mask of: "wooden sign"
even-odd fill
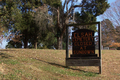
[[[71,56],[71,57],[75,56],[73,57],[78,56],[80,57],[87,56],[93,55],[91,56],[95,55],[96,57],[95,53],[95,49],[94,36],[94,31],[93,30],[83,29],[79,29],[81,30],[76,30],[76,31],[72,33],[72,47],[73,51],[72,49],[73,53]]]
[[[99,71],[100,75],[102,71],[101,56],[101,29],[100,22],[91,22],[93,23],[89,23],[75,24],[70,24],[66,26],[66,66],[99,66]],[[89,25],[93,25],[96,24],[98,25],[98,51],[99,55],[95,54],[95,46],[94,35],[94,31],[86,29],[81,29],[76,31],[72,33],[72,54],[69,58],[69,47],[68,49],[69,43],[69,36],[68,31],[69,33],[68,28],[71,26],[73,26],[77,28],[77,26]]]

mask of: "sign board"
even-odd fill
[[[95,43],[94,38],[94,31],[93,30],[83,29],[79,29],[81,30],[76,30],[76,31],[72,33],[72,49],[73,53],[72,51],[73,55],[72,53],[71,57],[81,57],[94,56],[98,56],[96,55],[95,54],[95,45],[94,41]]]
[[[99,73],[103,72],[102,71],[101,56],[101,29],[100,22],[91,22],[93,23],[89,23],[75,24],[70,24],[66,26],[66,66],[99,66]],[[84,29],[76,30],[76,31],[72,33],[72,56],[71,54],[69,58],[69,48],[68,50],[69,42],[69,38],[68,29],[70,26],[74,27],[86,25],[94,25],[97,24],[98,26],[98,51],[99,55],[98,57],[96,53],[95,55],[95,46],[94,35],[94,31],[86,29]]]

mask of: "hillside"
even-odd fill
[[[116,50],[106,50],[102,51],[102,74],[98,74],[99,70],[98,67],[81,67],[79,66],[66,68],[65,63],[65,50],[57,50],[41,49],[43,50],[37,49],[4,49],[0,50],[0,80],[119,80],[120,78],[120,51]]]

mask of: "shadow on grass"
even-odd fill
[[[0,49],[0,51],[16,51],[14,50],[4,49]]]
[[[74,70],[80,71],[84,73],[86,77],[87,76],[96,75],[100,73],[98,73],[87,71],[82,70],[78,69],[72,68],[71,67],[58,64],[45,61],[40,59],[34,58],[32,58],[40,61],[51,65],[60,67],[69,69]]]
[[[5,53],[0,53],[0,57],[5,58],[14,57],[12,56],[11,56]]]

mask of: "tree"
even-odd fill
[[[116,48],[120,50],[120,43],[113,43],[108,47],[111,47]]]
[[[116,43],[120,43],[120,37],[119,39],[120,33],[120,26],[116,26],[115,29],[116,29],[115,36],[115,41]]]
[[[57,33],[58,31],[57,39],[58,49],[62,49],[62,44],[64,33],[65,33],[66,25],[69,24],[69,21],[72,15],[72,13],[75,8],[88,7],[90,7],[92,12],[93,12],[94,15],[96,12],[96,16],[100,15],[101,14],[105,11],[108,6],[107,2],[104,0],[100,1],[102,0],[96,0],[98,1],[94,0],[88,0],[90,1],[86,0],[83,0],[82,3],[77,5],[78,4],[74,4],[78,1],[76,0],[65,0],[62,6],[62,3],[58,9],[54,9],[57,10],[58,14],[57,12],[58,17],[57,20],[58,18],[57,23],[57,29],[58,27]],[[89,6],[87,4],[86,6],[86,2],[90,2]],[[103,8],[103,6],[106,8],[102,9],[101,11],[101,6]]]
[[[10,31],[12,35],[12,39],[13,39],[15,35],[23,34],[22,35],[22,39],[21,39],[24,43],[24,48],[27,48],[28,43],[31,37],[31,34],[30,36],[32,29],[36,28],[37,27],[33,25],[34,21],[33,20],[33,16],[31,14],[34,12],[32,11],[33,9],[34,8],[38,6],[41,6],[42,4],[39,0],[33,1],[35,0],[30,1],[32,0],[25,0],[27,1],[23,0],[14,0],[8,1],[10,0],[6,1],[8,0],[4,1],[4,0],[2,2],[3,9],[2,13],[5,15],[2,15],[2,22],[3,26],[7,27]],[[11,39],[11,34],[10,37]],[[16,32],[17,34],[15,34]],[[3,4],[4,3],[6,4]]]
[[[107,0],[83,0],[82,2],[83,6],[82,8],[83,14],[85,12],[89,12],[91,14],[96,17],[102,14],[106,11],[107,8],[109,8],[109,3],[108,5]]]
[[[101,16],[102,19],[108,19],[112,22],[114,26],[120,26],[120,22],[119,24],[120,20],[119,18],[120,18],[119,12],[120,14],[120,6],[119,5],[120,1],[118,0],[115,1],[115,2],[111,4],[110,8],[106,10],[104,14],[102,15]]]
[[[38,36],[42,36],[42,34],[46,34],[46,29],[48,29],[49,24],[51,24],[52,19],[48,14],[48,6],[43,5],[43,4],[44,3],[39,0],[34,1],[34,0],[33,1],[27,0],[26,1],[22,0],[14,0],[16,1],[10,0],[12,1],[5,1],[5,2],[3,1],[2,3],[6,3],[2,5],[6,7],[2,9],[5,11],[1,13],[3,13],[6,14],[2,16],[3,20],[2,23],[3,21],[4,26],[5,26],[10,30],[11,34],[9,37],[10,38],[12,38],[8,40],[12,40],[17,41],[22,41],[24,43],[24,47],[27,48],[28,42],[35,45],[34,46],[36,49],[37,47],[37,41],[41,38]],[[48,0],[48,4],[54,5],[54,6],[58,4],[58,2],[57,4],[58,0],[57,1],[56,3],[50,3]],[[18,35],[22,34],[21,38],[17,39],[15,39],[15,36],[20,36]],[[56,0],[54,0],[54,2],[56,1]],[[45,0],[44,2],[46,3]],[[6,15],[9,14],[11,15]],[[15,34],[16,33],[18,34]]]
[[[109,19],[106,19],[102,21],[101,24],[102,38],[102,43],[104,47],[108,47],[112,45],[111,44],[115,42],[116,34],[116,30],[112,23]]]
[[[120,40],[119,35],[120,37],[120,31],[119,33],[120,29],[120,26],[116,26],[115,29],[115,34],[113,38],[114,38],[114,42],[111,43],[110,47],[119,48],[120,48]],[[111,35],[110,36],[111,38]]]
[[[11,41],[8,42],[8,45],[6,45],[6,48],[22,48],[22,43],[16,42],[15,42],[11,40]]]
[[[56,48],[57,44],[57,40],[54,34],[52,33],[54,32],[51,32],[47,31],[46,35],[41,38],[40,41],[41,39],[40,43],[44,44],[42,45],[47,47],[45,48],[51,49]]]
[[[46,28],[47,30],[50,23],[51,23],[52,19],[48,14],[48,9],[46,9],[50,6],[47,6],[43,5],[43,2],[48,4],[50,5],[57,6],[59,4],[60,0],[51,0],[55,2],[54,3],[48,0],[42,0],[44,1],[36,0],[32,0],[34,1],[29,0],[23,1],[25,0],[14,0],[16,1],[10,0],[12,1],[6,1],[1,3],[6,3],[2,6],[10,6],[5,9],[3,7],[4,12],[2,12],[7,14],[2,16],[6,17],[9,12],[9,17],[5,18],[3,18],[5,26],[10,26],[10,28],[7,28],[12,30],[9,32],[13,33],[8,37],[11,38],[12,36],[12,39],[19,35],[20,34],[22,34],[22,36],[20,40],[23,41],[25,49],[26,47],[27,49],[27,46],[28,42],[32,44],[37,48],[37,42],[40,38],[43,35],[41,34],[46,34]],[[8,23],[6,23],[5,20],[10,20],[6,22]],[[14,16],[10,16],[11,15],[14,14],[12,15]],[[12,9],[14,8],[15,10]],[[13,23],[10,23],[11,22]],[[15,34],[16,33],[18,34]]]
[[[9,26],[7,20],[6,21],[2,19],[5,19],[5,17],[3,17],[5,15],[5,9],[6,7],[4,5],[5,5],[5,0],[0,0],[0,43],[2,43],[3,40],[7,38],[6,36],[7,34],[6,34],[8,32],[8,26]],[[3,25],[3,21],[4,23],[7,23]],[[7,11],[10,12],[10,11]],[[12,5],[12,4],[11,4]],[[6,13],[7,13],[7,12]],[[7,14],[8,15],[8,14]],[[8,16],[7,16],[8,17]],[[7,25],[7,26],[6,26]]]
[[[44,4],[43,6],[39,7],[36,9],[35,8],[35,13],[33,14],[34,18],[35,24],[38,28],[36,29],[34,34],[32,33],[34,37],[34,43],[35,47],[37,47],[37,43],[40,38],[44,32],[46,35],[46,32],[50,32],[46,29],[48,29],[52,28],[52,23],[53,25],[52,21],[53,23],[52,16],[51,17],[48,13],[48,7]]]
[[[69,20],[71,19],[72,13],[74,9],[79,7],[79,8],[88,6],[87,4],[86,6],[86,2],[88,2],[89,1],[88,0],[83,0],[81,4],[74,4],[78,1],[76,0],[65,0],[63,4],[63,6],[60,0],[51,0],[53,1],[47,0],[43,0],[42,2],[39,0],[14,0],[16,1],[10,0],[12,1],[5,1],[4,8],[3,13],[6,15],[3,15],[3,22],[5,25],[3,26],[7,26],[10,30],[11,29],[13,33],[17,32],[22,34],[22,39],[24,43],[24,47],[26,48],[29,41],[31,41],[31,37],[32,38],[30,35],[32,30],[33,32],[33,26],[34,26],[35,28],[36,24],[35,26],[33,24],[35,24],[34,23],[33,19],[31,15],[33,11],[33,9],[44,4],[49,4],[46,6],[50,9],[47,9],[52,12],[49,12],[53,14],[53,16],[57,15],[57,19],[57,21],[56,22],[56,17],[54,17],[54,22],[53,24],[57,25],[57,28],[55,32],[57,31],[57,39],[58,49],[62,49],[63,38],[65,34],[66,25],[69,24]],[[90,3],[89,6],[95,6],[98,8],[91,7],[91,9],[94,13],[95,14],[95,11],[97,11],[96,13],[97,13],[101,14],[105,9],[101,11],[101,9],[99,7],[103,7],[103,5],[107,5],[107,1],[106,3],[105,0],[99,0],[95,1],[93,0],[89,0]],[[57,14],[56,13],[55,11],[57,11]],[[9,12],[9,15],[6,14],[8,14]],[[105,4],[102,4],[103,3]],[[99,5],[101,6],[98,6]],[[37,30],[37,27],[36,28]]]
[[[88,0],[90,1],[86,0],[84,0],[82,1],[83,7],[81,7],[81,9],[80,13],[78,12],[76,12],[75,17],[76,24],[77,23],[81,24],[79,23],[85,23],[96,22],[96,17],[104,13],[105,10],[106,12],[106,10],[109,6],[105,0]],[[92,25],[88,26],[84,26],[83,27],[94,30],[95,32],[96,30],[96,26],[95,25]],[[81,29],[82,27],[83,26],[80,27]]]
[[[118,46],[120,42],[119,34],[120,36],[120,22],[119,24],[120,21],[119,16],[120,18],[119,12],[120,14],[120,6],[119,5],[120,1],[118,0],[117,0],[113,3],[109,5],[111,5],[109,9],[107,9],[105,13],[102,15],[101,16],[102,19],[109,19],[112,23],[115,29],[115,33],[113,37],[114,38],[114,42],[110,44],[112,45],[109,47],[120,47]],[[111,37],[112,33],[111,35],[108,36]]]
[[[75,21],[77,24],[80,24],[80,23],[91,23],[91,22],[96,22],[96,17],[93,14],[90,14],[89,12],[83,12],[82,10],[81,13],[77,12],[75,13]],[[84,28],[84,29],[90,29],[96,31],[96,25],[80,26],[78,27],[79,29],[83,29]],[[77,29],[76,27],[75,29]],[[81,13],[82,13],[82,14]]]

